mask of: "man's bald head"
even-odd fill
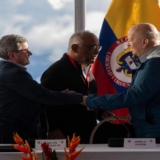
[[[137,35],[136,36],[143,38],[145,38],[149,39],[149,42],[156,43],[160,44],[159,43],[159,39],[160,39],[159,33],[157,29],[153,24],[147,23],[141,23],[137,24],[131,27],[129,31],[130,32],[135,32],[133,33]]]
[[[155,46],[159,45],[160,39],[159,33],[157,29],[153,24],[147,23],[140,23],[131,27],[128,32],[128,45],[131,49],[133,54],[138,56],[139,57],[140,57],[145,53],[151,48]]]

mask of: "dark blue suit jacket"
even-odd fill
[[[0,123],[4,124],[6,124],[4,123],[11,124],[13,132],[17,132],[17,129],[14,129],[14,126],[23,130],[22,137],[23,139],[23,133],[28,135],[29,136],[30,132],[36,127],[38,121],[40,109],[41,104],[47,104],[50,108],[54,103],[54,105],[73,104],[79,104],[82,100],[82,95],[80,94],[68,94],[60,92],[51,91],[51,90],[45,88],[32,79],[31,75],[26,71],[25,67],[16,64],[12,62],[4,61],[0,61]],[[3,131],[1,127],[0,132]],[[29,138],[29,137],[25,137],[25,138]]]

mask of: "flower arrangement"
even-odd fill
[[[19,157],[23,160],[38,160],[38,157],[35,151],[34,150],[32,154],[29,144],[25,139],[25,144],[22,138],[16,133],[13,137],[15,142],[18,144],[12,144],[13,147],[18,150],[26,154],[27,157]],[[69,137],[67,137],[68,142],[68,146],[69,152],[68,154],[65,147],[64,149],[66,160],[75,160],[76,158],[81,152],[84,148],[84,147],[82,148],[78,151],[76,151],[76,148],[80,142],[80,136],[75,136],[75,134],[73,134],[71,141]],[[48,143],[45,142],[41,144],[42,151],[42,159],[45,160],[58,160],[55,149],[53,152],[51,148],[50,148]],[[79,159],[81,160],[84,158]]]
[[[23,160],[38,160],[38,158],[36,152],[34,151],[32,155],[30,147],[27,141],[25,139],[25,144],[22,138],[16,133],[15,135],[14,133],[13,139],[14,137],[14,141],[19,145],[13,144],[12,145],[13,147],[18,150],[26,154],[27,157],[21,157],[21,156],[19,157]]]

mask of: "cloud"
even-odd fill
[[[53,9],[57,9],[58,10],[64,8],[64,5],[65,7],[66,3],[73,2],[73,0],[48,0],[49,4],[50,3],[53,8]]]
[[[104,19],[104,13],[103,12],[99,12],[95,11],[97,12],[89,12],[86,17],[87,21],[86,22],[86,29],[91,31],[94,32],[99,38],[99,33],[101,29],[102,24]]]
[[[71,34],[73,34],[73,21],[71,16],[65,15],[67,16],[59,17],[55,18],[54,21],[50,20],[44,23],[46,24],[36,25],[29,29],[31,30],[26,34],[26,36],[29,40],[29,44],[32,44],[32,48],[36,48],[36,51],[44,49],[59,48],[56,50],[60,50],[58,49],[63,47],[61,46],[66,46],[66,44]],[[40,52],[38,52],[34,54],[43,54]],[[37,47],[35,46],[38,46],[38,50],[37,50]]]
[[[14,16],[9,20],[10,24],[9,26],[8,23],[8,19],[4,19],[0,22],[2,22],[0,25],[0,34],[8,34],[12,33],[19,34],[23,34],[24,32],[23,26],[24,27],[30,26],[29,25],[32,18],[30,16],[26,16],[19,14],[14,14]],[[25,30],[26,32],[26,29]]]
[[[25,36],[28,40],[29,47],[33,54],[31,58],[31,64],[27,67],[34,78],[39,77],[42,72],[52,63],[60,58],[67,49],[69,37],[73,34],[74,30],[74,0],[38,0],[40,1],[26,0],[28,1],[22,0],[10,1],[4,0],[6,1],[1,1],[0,10],[0,17],[1,21],[0,26],[0,37],[4,35],[13,33],[18,34]],[[85,21],[86,25],[85,29],[89,30],[93,32],[98,36],[100,31],[103,20],[109,4],[112,0],[100,0],[96,1],[90,0],[85,0],[86,4],[86,19]]]

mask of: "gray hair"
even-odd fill
[[[26,38],[19,35],[11,34],[10,35],[6,35],[1,38],[0,41],[0,57],[4,59],[9,59],[8,54],[9,51],[18,51],[19,49],[19,48],[18,44],[21,43],[27,42],[27,39]]]
[[[87,30],[83,30],[76,32],[70,37],[68,47],[69,49],[72,45],[73,44],[78,44],[83,42],[83,36],[87,34],[93,34],[93,33]]]

